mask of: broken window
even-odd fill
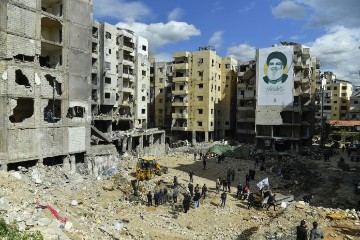
[[[41,3],[41,10],[56,16],[61,17],[63,14],[63,5],[60,3],[63,1],[46,0],[42,0]]]
[[[62,94],[61,86],[62,84],[57,81],[55,77],[51,76],[50,74],[46,74],[45,77],[49,84],[53,89],[54,92],[55,90],[57,94],[60,95]]]
[[[57,67],[62,65],[62,47],[51,44],[45,42],[41,42],[41,54],[39,58],[39,62],[41,67],[53,68],[57,68]]]
[[[15,71],[15,82],[19,85],[23,85],[27,88],[31,88],[31,86],[28,79],[22,72],[19,68],[18,70]]]
[[[23,61],[33,62],[35,57],[34,56],[30,56],[19,54],[15,56],[14,55],[14,59],[18,60]]]
[[[49,41],[57,43],[61,43],[62,41],[62,25],[59,21],[46,17],[42,17],[41,20],[41,38],[47,41]]]
[[[85,108],[83,108],[85,107],[76,106],[68,108],[68,111],[66,117],[69,118],[78,117],[83,118],[85,113]]]
[[[17,105],[16,106],[13,110],[13,113],[10,117],[9,115],[9,120],[13,123],[18,123],[22,122],[26,119],[31,117],[33,115],[34,111],[34,99],[28,98],[19,98],[15,101],[17,101]]]
[[[109,99],[110,97],[110,93],[105,93],[105,98]]]
[[[58,122],[61,118],[61,101],[57,99],[50,99],[48,100],[48,104],[44,109],[44,120],[50,123],[53,122]]]
[[[111,84],[111,78],[107,77],[105,77],[105,83],[110,84]]]
[[[147,47],[144,45],[142,45],[142,50],[145,51],[146,51]]]
[[[111,39],[111,34],[108,32],[105,33],[105,38],[107,39]]]

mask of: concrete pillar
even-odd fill
[[[76,173],[76,160],[75,155],[70,155],[70,172],[72,173]]]
[[[205,142],[209,142],[209,132],[207,131],[205,131]]]
[[[122,147],[121,145],[122,152],[126,152],[127,150],[127,145],[128,141],[127,143],[127,138],[123,138],[121,141]]]
[[[130,151],[128,152],[132,151],[132,138],[130,135],[127,140],[128,144],[127,142],[127,151]]]
[[[93,168],[91,160],[89,156],[87,155],[85,155],[84,159],[84,163],[87,168],[88,172],[90,176],[93,176]]]
[[[192,133],[192,144],[196,144],[196,133],[194,130]]]
[[[65,156],[63,159],[63,171],[66,172],[70,172],[71,169],[69,156]]]

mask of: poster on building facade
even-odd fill
[[[258,51],[258,59],[257,63],[258,69],[258,77],[257,81],[258,91],[258,95],[257,104],[264,106],[285,106],[293,103],[293,46],[278,46],[280,47],[275,47],[260,49]]]

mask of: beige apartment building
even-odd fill
[[[360,120],[360,86],[353,86],[353,90],[352,95],[350,98],[350,103],[349,116],[349,120]]]
[[[327,71],[322,74],[321,73],[322,90],[318,91],[318,98],[320,105],[320,110],[317,114],[317,116],[321,116],[321,111],[323,112],[323,116],[328,120],[348,120],[350,117],[350,99],[352,95],[352,86],[351,82],[343,80],[337,79],[333,72]]]
[[[263,148],[270,148],[278,150],[293,150],[298,151],[301,146],[310,145],[312,139],[314,128],[314,121],[316,80],[319,76],[320,62],[312,54],[309,48],[299,44],[283,42],[282,46],[262,49],[257,49],[256,77],[257,75],[256,88],[256,102],[255,119],[256,145]],[[273,62],[281,63],[279,65]]]
[[[173,71],[174,71],[172,87],[172,120],[171,129],[173,134],[189,139],[193,142],[210,141],[224,137],[226,131],[230,131],[231,126],[235,124],[235,119],[231,117],[231,106],[230,102],[235,99],[235,92],[231,90],[235,84],[237,61],[228,57],[224,59],[217,55],[214,48],[210,47],[200,47],[198,51],[190,52],[182,52],[174,53]]]
[[[25,164],[31,166],[38,163],[48,165],[63,163],[72,163],[84,161],[84,156],[90,145],[90,136],[91,56],[92,0],[64,0],[60,1],[46,0],[20,1],[1,0],[0,5],[0,115],[0,163],[3,169],[17,169],[17,164]]]

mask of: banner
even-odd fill
[[[269,187],[269,182],[268,177],[264,179],[258,183],[257,182],[257,186],[258,186],[260,190],[264,188],[265,187]]]
[[[265,106],[281,106],[292,105],[293,101],[293,90],[294,86],[293,79],[293,46],[279,46],[281,47],[276,47],[260,49],[258,51],[257,65],[258,69],[258,78],[257,80],[258,96],[257,104]]]

